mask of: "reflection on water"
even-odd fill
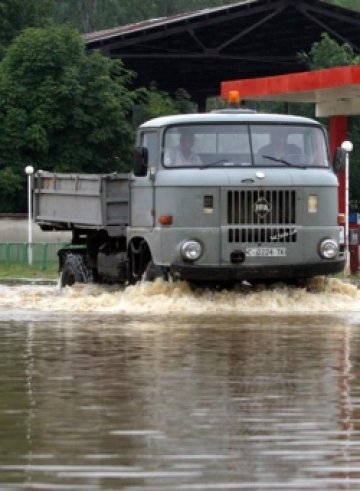
[[[145,285],[124,291],[86,287],[61,292],[50,286],[2,286],[0,296],[0,490],[117,490],[146,491],[255,489],[326,490],[360,490],[360,384],[359,380],[360,304],[356,288],[335,283],[320,295],[281,288],[250,293],[191,292],[184,284],[169,286],[159,283],[154,286]]]

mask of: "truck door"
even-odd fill
[[[148,171],[146,177],[135,177],[131,186],[131,227],[154,227],[154,185],[153,180],[151,177],[151,169],[155,170],[157,166],[158,144],[158,136],[156,131],[143,131],[140,135],[140,145],[148,149]]]

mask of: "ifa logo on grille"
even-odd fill
[[[253,206],[254,212],[258,214],[260,218],[264,218],[270,213],[272,208],[270,204],[264,197],[260,197],[254,204]]]

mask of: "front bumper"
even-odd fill
[[[274,281],[284,279],[298,279],[311,277],[321,275],[327,275],[342,272],[345,266],[345,259],[342,258],[336,261],[326,261],[319,263],[300,265],[273,265],[253,266],[249,265],[209,266],[202,266],[195,264],[188,264],[180,262],[176,262],[170,265],[170,271],[173,276],[184,280],[193,281],[225,282],[247,280],[258,280],[273,279]]]

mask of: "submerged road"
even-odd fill
[[[123,290],[84,286],[59,291],[55,286],[0,285],[0,490],[112,490],[151,491],[194,490],[359,490],[360,485],[360,295],[356,287],[332,280],[321,294],[277,286],[252,292],[193,292],[184,284],[141,285]]]

